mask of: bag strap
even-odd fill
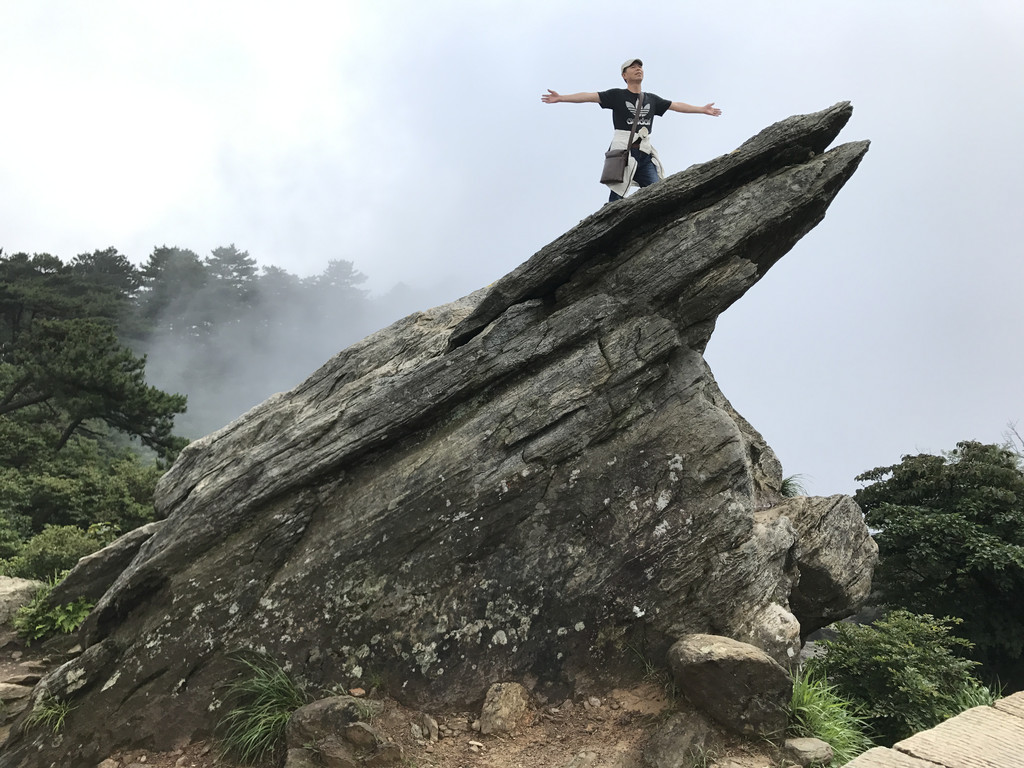
[[[632,149],[633,138],[636,132],[637,127],[639,123],[641,110],[643,101],[643,92],[640,92],[638,96],[635,115],[629,138],[627,144],[627,150]]]

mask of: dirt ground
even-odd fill
[[[513,734],[483,736],[472,728],[478,713],[430,713],[441,726],[441,739],[431,742],[413,726],[423,721],[421,712],[406,709],[390,699],[383,700],[383,710],[370,724],[386,739],[402,747],[401,768],[641,768],[644,744],[673,711],[686,705],[670,701],[663,683],[649,679],[609,692],[605,697],[545,706],[531,712]],[[242,768],[239,764],[221,757],[217,743],[197,742],[180,751],[157,752],[135,749],[113,753],[101,768]],[[719,737],[718,744],[693,757],[692,768],[778,768],[770,745]],[[59,663],[59,657],[43,648],[25,648],[8,636],[0,638],[0,682],[19,677],[28,669],[42,670],[45,665]]]

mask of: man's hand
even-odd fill
[[[551,104],[556,103],[562,100],[562,96],[556,92],[548,88],[548,93],[541,96],[542,102]]]
[[[722,113],[721,109],[715,107],[713,102],[703,106],[701,109],[702,113],[712,116],[720,116]]]

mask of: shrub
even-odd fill
[[[128,450],[99,444],[92,440],[75,438],[58,453],[49,452],[28,462],[12,463],[5,461],[5,452],[0,445],[0,515],[10,518],[23,517],[29,520],[33,532],[38,533],[47,525],[74,525],[83,529],[96,522],[109,521],[127,531],[154,520],[153,495],[156,483],[164,470],[155,463],[142,460]],[[4,435],[4,419],[0,417],[0,441]],[[33,433],[16,433],[19,438],[29,439]]]
[[[872,483],[855,494],[878,543],[880,560],[873,581],[886,606],[934,616],[953,615],[964,619],[956,632],[973,643],[972,658],[984,663],[986,676],[999,676],[1015,688],[1024,687],[1024,616],[1019,602],[1024,586],[1024,469],[1018,455],[1005,447],[965,441],[945,455],[904,456],[900,464],[872,469],[856,479]]]
[[[954,618],[937,619],[929,615],[917,615],[896,610],[872,626],[835,624],[836,639],[823,641],[824,654],[808,662],[809,673],[823,676],[836,688],[839,695],[857,705],[866,718],[879,742],[888,746],[919,731],[930,728],[965,709],[964,703],[984,696],[987,689],[970,674],[978,663],[958,656],[956,652],[970,650],[970,642],[951,635],[949,629],[960,621]]]
[[[77,630],[91,610],[93,606],[82,597],[70,604],[54,606],[49,603],[49,597],[56,582],[55,579],[39,589],[31,601],[17,611],[12,623],[17,634],[29,645],[33,642],[55,634],[69,634]]]
[[[43,531],[30,539],[24,546],[19,554],[7,561],[3,569],[7,575],[44,581],[52,579],[74,567],[80,558],[99,549],[107,543],[104,539],[73,526],[46,526]]]
[[[243,676],[230,685],[227,695],[230,706],[219,725],[222,733],[221,738],[225,753],[246,764],[254,764],[281,752],[285,742],[285,730],[292,713],[306,703],[306,695],[273,660],[261,657],[249,658],[239,656],[237,660],[244,666]]]
[[[17,556],[22,550],[26,540],[31,536],[31,520],[23,516],[6,514],[3,510],[0,510],[0,559],[6,560]],[[2,477],[0,479],[0,494],[3,493]]]
[[[818,738],[830,744],[833,751],[833,761],[829,764],[834,768],[844,765],[855,757],[873,746],[871,739],[867,736],[867,724],[856,705],[841,697],[834,686],[830,685],[821,673],[803,669],[794,675],[793,693],[790,704],[790,723],[788,733],[793,736]]]

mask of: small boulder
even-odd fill
[[[827,742],[816,738],[802,737],[800,738],[791,738],[786,740],[783,747],[784,758],[803,767],[828,765],[833,759],[833,749]]]
[[[776,737],[784,732],[788,721],[787,708],[791,696],[792,682],[786,670],[762,650],[754,646],[721,636],[695,634],[684,636],[669,649],[668,659],[677,686],[695,706],[726,728],[738,734]]]
[[[439,737],[439,727],[437,721],[433,717],[428,714],[424,713],[422,717],[422,728],[427,738],[432,742],[438,741]]]
[[[326,768],[359,768],[360,764],[354,749],[349,743],[334,735],[327,735],[314,745],[319,756],[320,763]]]
[[[377,747],[383,740],[378,732],[371,725],[361,722],[354,722],[343,727],[342,734],[345,740],[357,748],[367,750]]]
[[[11,622],[18,609],[29,602],[40,588],[44,586],[42,582],[14,577],[0,576],[0,625],[6,625]]]
[[[523,686],[517,683],[496,683],[488,690],[482,710],[480,720],[480,733],[486,735],[496,733],[509,733],[515,730],[520,721],[529,709],[529,694]]]
[[[11,703],[28,699],[32,692],[32,686],[4,682],[6,683],[0,683],[0,704],[6,705],[10,705]]]
[[[286,732],[286,739],[289,748],[303,748],[310,744],[317,744],[327,736],[341,736],[345,731],[346,727],[363,719],[370,703],[350,696],[336,696],[315,701],[296,710],[289,719]]]
[[[686,715],[678,713],[671,716],[648,741],[643,750],[643,765],[647,768],[675,768],[695,763],[696,758],[703,753],[708,738],[711,733],[711,727],[701,715]]]
[[[364,768],[387,768],[391,766],[400,766],[405,764],[405,756],[403,748],[398,744],[393,742],[389,742],[380,745],[375,753],[366,759],[363,763]]]
[[[10,721],[27,709],[32,691],[32,687],[5,683],[0,683],[0,723],[5,723]]]

